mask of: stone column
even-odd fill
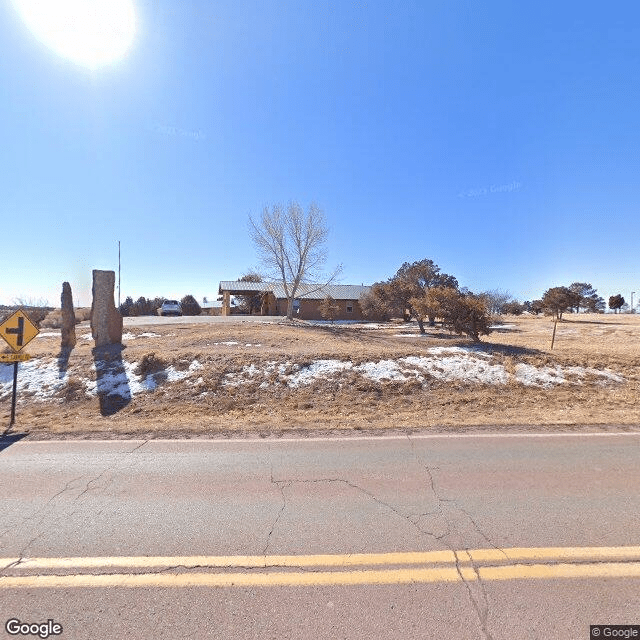
[[[93,270],[93,285],[92,292],[93,296],[90,321],[93,338],[97,347],[105,346],[111,344],[121,344],[123,324],[122,316],[116,308],[114,300],[115,276],[115,271]]]
[[[227,316],[231,315],[230,296],[230,291],[223,291],[223,300],[221,316]]]
[[[76,322],[71,288],[69,282],[64,282],[62,286],[61,303],[61,313],[62,317],[61,334],[61,349],[72,349],[76,344],[76,339],[75,326]]]

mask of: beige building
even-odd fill
[[[334,285],[302,284],[298,289],[294,303],[294,316],[306,320],[323,320],[320,308],[322,301],[328,296],[334,299],[339,309],[336,315],[335,320],[365,320],[359,302],[359,297],[370,290],[370,286],[358,285]],[[287,300],[282,283],[266,282],[257,283],[236,281],[221,281],[219,285],[219,295],[222,295],[222,315],[231,315],[233,311],[230,297],[238,295],[261,295],[261,302],[260,315],[284,316],[287,312]]]

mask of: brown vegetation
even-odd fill
[[[461,380],[446,382],[434,378],[421,385],[418,381],[369,380],[350,371],[294,389],[279,381],[277,372],[270,374],[269,386],[261,386],[262,378],[235,386],[225,385],[226,375],[250,366],[266,368],[270,363],[282,364],[288,372],[317,360],[330,359],[360,363],[427,354],[430,347],[473,344],[441,328],[426,327],[427,335],[421,336],[415,323],[390,323],[379,328],[349,325],[273,324],[238,322],[207,324],[167,324],[128,328],[137,338],[127,340],[121,359],[139,366],[133,372],[143,376],[155,376],[156,389],[137,393],[125,407],[108,417],[101,415],[98,397],[85,395],[83,380],[95,378],[91,340],[81,339],[69,358],[68,386],[46,401],[39,401],[35,392],[20,395],[17,428],[29,431],[35,436],[66,433],[106,437],[129,434],[153,437],[172,435],[259,434],[340,429],[375,429],[460,428],[485,425],[513,425],[576,428],[582,425],[637,425],[640,421],[637,399],[640,388],[640,317],[629,315],[570,315],[558,325],[554,351],[549,350],[553,323],[547,317],[509,316],[479,348],[512,374],[519,363],[542,367],[583,367],[614,372],[624,377],[624,383],[607,382],[594,376],[548,388],[523,385],[512,379],[505,385],[483,384]],[[54,336],[35,339],[26,350],[43,361],[59,362],[59,339]],[[203,366],[186,379],[169,380],[167,368],[184,373],[195,360]],[[4,398],[0,405],[0,422],[8,423],[9,404]]]

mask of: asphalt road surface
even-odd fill
[[[0,637],[43,637],[61,624],[63,639],[235,638],[490,639],[588,639],[594,624],[640,625],[640,433],[601,434],[417,436],[384,438],[232,441],[13,442],[0,452]],[[40,636],[11,635],[4,625],[13,618],[13,626],[51,621]]]

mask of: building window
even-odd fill
[[[352,302],[348,302],[346,305],[346,312],[349,313],[353,313],[353,304]]]

